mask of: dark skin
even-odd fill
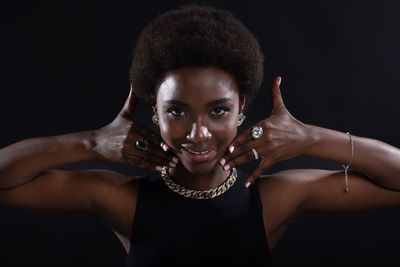
[[[181,68],[170,73],[155,94],[155,110],[159,117],[161,136],[133,120],[135,100],[132,90],[123,108],[114,121],[98,130],[51,137],[27,139],[4,148],[0,150],[0,186],[10,188],[0,190],[0,203],[17,206],[36,211],[71,216],[83,216],[103,220],[117,233],[122,241],[129,240],[140,186],[140,178],[104,170],[62,171],[55,168],[74,162],[97,158],[125,163],[157,171],[161,165],[169,165],[173,179],[186,187],[196,189],[209,189],[222,183],[229,174],[229,169],[254,159],[250,148],[256,148],[261,158],[260,165],[250,176],[248,181],[253,182],[257,177],[262,204],[264,222],[270,248],[274,247],[289,224],[300,218],[368,210],[400,204],[400,189],[399,168],[400,152],[397,148],[376,140],[353,136],[355,152],[352,166],[354,170],[349,173],[350,192],[344,193],[344,171],[312,170],[308,169],[290,170],[266,176],[260,174],[276,162],[304,154],[327,159],[343,164],[349,161],[350,153],[349,140],[346,134],[302,123],[295,119],[285,108],[279,90],[280,78],[276,79],[271,89],[271,98],[273,102],[273,111],[269,117],[257,123],[265,129],[262,138],[256,141],[251,140],[249,128],[237,135],[236,123],[238,114],[243,108],[246,98],[237,87],[232,76],[222,70],[210,66],[206,67]],[[134,141],[145,137],[149,142],[148,151],[136,149]],[[206,156],[199,156],[195,153],[207,151]],[[231,154],[229,149],[231,145],[235,148]],[[166,143],[162,150],[160,142]]]
[[[200,69],[203,71],[194,71],[190,68],[185,68],[175,72],[162,83],[157,93],[155,109],[159,117],[159,125],[162,138],[179,158],[180,162],[175,169],[171,169],[171,174],[179,184],[191,189],[204,190],[216,187],[224,182],[231,172],[218,167],[218,163],[225,153],[226,148],[236,135],[238,113],[243,109],[245,97],[239,97],[239,90],[231,77],[226,75],[224,71],[212,67]],[[192,159],[189,151],[204,152],[208,151],[206,160],[198,161]]]

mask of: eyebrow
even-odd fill
[[[232,102],[234,101],[230,98],[223,98],[207,103],[206,106],[213,106],[227,102]],[[186,107],[188,107],[190,106],[186,103],[181,101],[175,100],[166,100],[165,103],[175,105]]]

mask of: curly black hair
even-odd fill
[[[130,71],[130,79],[136,95],[151,103],[158,87],[169,72],[185,66],[205,66],[209,65],[217,67],[233,75],[240,90],[240,94],[251,98],[261,85],[263,78],[263,65],[264,57],[258,42],[253,34],[237,19],[228,11],[208,6],[189,5],[164,13],[153,20],[139,35],[133,54],[133,59]]]

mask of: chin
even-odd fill
[[[188,162],[182,161],[183,165],[187,171],[193,174],[203,174],[210,173],[214,171],[216,167],[219,167],[223,168],[214,160],[211,161],[199,162]]]

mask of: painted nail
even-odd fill
[[[230,169],[230,165],[226,165],[222,168],[226,171]]]
[[[229,146],[229,151],[231,154],[234,150],[234,146],[230,145],[232,146]]]
[[[154,168],[158,171],[161,171],[162,169],[162,167],[160,166],[156,166],[156,168]]]
[[[278,76],[277,78],[278,80],[278,84],[280,87],[281,81],[281,77]]]
[[[169,150],[169,146],[167,144],[163,144],[162,147],[165,152],[167,152]]]
[[[251,183],[250,182],[246,182],[245,187],[248,188],[249,187]]]
[[[226,161],[223,157],[219,162],[221,166],[225,166],[223,165],[227,162]]]
[[[169,162],[169,164],[170,166],[175,168],[176,167],[176,163],[174,162]]]
[[[180,160],[176,157],[174,157],[172,158],[173,162],[178,163],[179,161]]]

